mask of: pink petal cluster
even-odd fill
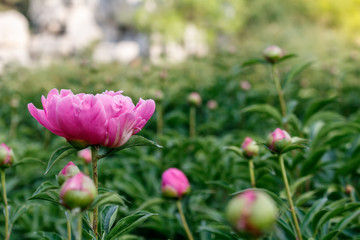
[[[267,144],[268,148],[275,152],[281,152],[284,148],[285,147],[291,143],[291,137],[286,131],[279,128],[277,128],[274,132],[270,133],[268,137]]]
[[[13,153],[12,149],[5,144],[6,143],[1,143],[0,148],[0,165],[11,165],[13,161]]]
[[[57,177],[58,182],[60,186],[68,179],[74,176],[80,172],[79,168],[72,162],[69,162],[59,173]]]
[[[185,174],[180,170],[176,168],[170,168],[163,172],[162,177],[162,181],[161,186],[163,195],[167,197],[181,198],[184,195],[190,191],[190,185],[188,180]]]
[[[61,90],[60,92],[56,89],[52,89],[48,94],[47,99],[42,95],[42,99],[43,110],[36,108],[32,103],[28,104],[28,108],[32,116],[41,124],[55,134],[64,137],[70,142],[82,142],[84,146],[89,145],[97,145],[115,148],[125,144],[131,136],[139,132],[151,117],[155,110],[155,102],[152,100],[146,100],[140,99],[136,106],[129,97],[123,96],[121,91],[116,92],[110,91],[95,95],[82,93],[74,95],[71,90]]]
[[[83,159],[86,164],[90,164],[92,162],[92,158],[91,151],[89,148],[85,148],[85,149],[78,151],[78,157],[82,159]]]

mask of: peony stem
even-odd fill
[[[81,211],[78,215],[78,221],[77,230],[78,234],[77,236],[77,240],[82,240],[82,214]]]
[[[194,239],[189,228],[183,212],[181,201],[179,198],[176,203],[178,208],[182,223],[186,233],[189,240],[194,240]]]
[[[286,131],[288,131],[288,124],[286,118],[286,106],[284,97],[280,82],[279,77],[278,70],[276,66],[276,64],[271,64],[272,72],[271,70],[273,80],[274,80],[278,95],[281,108],[281,111],[283,118],[286,121],[283,121],[283,126]]]
[[[280,153],[278,156],[281,168],[283,179],[285,185],[288,201],[290,206],[290,210],[292,214],[293,219],[298,237],[298,240],[302,240],[302,236],[300,230],[299,224],[297,218],[293,202],[287,177],[283,157]]]
[[[190,133],[190,138],[195,138],[196,134],[196,108],[193,106],[191,106],[190,109],[189,129]]]
[[[67,220],[67,236],[68,240],[71,240],[71,223],[68,217],[66,218]]]
[[[9,211],[8,213],[8,204],[6,191],[5,178],[5,172],[2,168],[1,173],[1,181],[3,193],[4,206],[5,218],[5,240],[8,240],[10,236],[9,232],[8,231]]]
[[[98,192],[98,173],[97,166],[98,156],[97,147],[95,146],[91,146],[92,160],[93,179],[96,189],[97,194]],[[94,235],[96,236],[96,240],[98,236],[97,230],[98,224],[98,207],[95,207],[93,211],[93,227]]]
[[[255,180],[254,167],[253,160],[251,159],[249,159],[249,167],[250,177],[252,189],[253,188],[257,187],[255,185]]]
[[[157,110],[157,134],[158,136],[162,135],[163,131],[163,107],[161,103],[160,102],[157,106],[156,112]]]

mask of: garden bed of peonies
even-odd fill
[[[360,154],[360,117],[357,103],[353,96],[359,87],[345,80],[334,89],[331,85],[320,86],[321,77],[310,84],[303,84],[308,78],[322,76],[318,71],[315,75],[310,63],[294,63],[294,54],[285,55],[281,48],[271,46],[253,60],[240,59],[236,56],[223,55],[207,59],[194,59],[190,64],[165,70],[143,64],[133,66],[129,69],[115,70],[108,66],[97,66],[82,62],[81,68],[65,65],[67,72],[52,66],[49,71],[53,79],[47,82],[42,71],[26,76],[14,71],[2,76],[0,92],[3,105],[0,113],[1,141],[0,154],[2,185],[0,232],[1,239],[267,239],[356,239],[360,234],[359,170]],[[250,75],[252,80],[243,80]],[[20,86],[35,86],[24,89]]]

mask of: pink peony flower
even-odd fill
[[[243,150],[245,157],[251,158],[257,155],[259,151],[259,147],[255,141],[249,137],[246,137],[243,143],[242,143],[241,147]]]
[[[42,95],[42,103],[44,110],[38,109],[31,103],[27,105],[32,116],[41,124],[55,134],[64,137],[69,142],[75,146],[83,148],[89,145],[98,145],[112,148],[116,148],[126,143],[130,137],[140,131],[151,117],[155,110],[155,102],[152,100],[146,100],[140,99],[136,106],[135,106],[130,98],[122,95],[122,92],[105,91],[104,93],[95,95],[82,93],[74,95],[71,90],[61,90],[60,92],[56,89],[52,89],[46,98]]]
[[[60,190],[60,203],[67,208],[71,209],[78,208],[84,209],[91,204],[94,199],[97,195],[96,188],[92,180],[87,176],[80,172],[74,176],[68,179],[63,185]]]
[[[0,148],[0,168],[5,168],[10,167],[10,166],[13,162],[14,154],[11,148],[6,145],[7,144],[1,143]]]
[[[184,195],[190,192],[190,185],[188,180],[184,173],[180,170],[176,168],[168,168],[162,175],[162,182],[161,184],[162,192],[165,197],[180,198]]]
[[[69,162],[60,172],[57,177],[58,182],[60,186],[68,179],[74,176],[81,171],[79,169],[73,162]]]
[[[268,148],[274,152],[280,153],[284,148],[290,144],[291,144],[291,138],[289,134],[286,131],[279,128],[277,128],[274,132],[270,133],[267,140],[267,144]]]
[[[91,151],[89,148],[85,148],[85,149],[79,151],[78,153],[78,157],[82,159],[83,159],[86,164],[90,164],[92,162],[92,158]]]

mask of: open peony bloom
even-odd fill
[[[267,145],[270,150],[276,153],[281,153],[285,147],[292,143],[291,142],[291,137],[286,131],[279,128],[277,128],[274,132],[270,133],[267,139]]]
[[[7,144],[1,143],[0,146],[0,168],[5,168],[10,167],[13,162],[14,154],[11,148],[6,145]]]
[[[180,170],[176,168],[168,168],[162,175],[162,181],[161,186],[162,192],[165,197],[177,198],[181,198],[184,195],[190,192],[190,185],[188,180],[184,173]]]
[[[64,206],[69,209],[79,208],[84,209],[89,206],[97,195],[95,186],[92,180],[87,176],[80,172],[75,175],[67,180],[62,186],[60,190],[60,203]]]
[[[259,146],[257,145],[256,141],[255,141],[249,137],[246,137],[244,141],[241,146],[241,147],[243,150],[244,156],[248,158],[254,157],[254,156],[258,155],[259,150]]]
[[[246,233],[253,236],[258,237],[271,229],[275,223],[277,218],[278,210],[275,203],[272,198],[262,191],[249,189],[238,195],[232,198],[229,202],[226,209],[226,215],[229,222],[233,227],[236,231]]]
[[[62,89],[60,92],[56,89],[52,89],[48,94],[47,99],[42,95],[42,103],[44,110],[38,109],[31,103],[27,105],[32,116],[42,125],[55,134],[63,137],[74,146],[83,148],[89,145],[98,145],[113,148],[119,147],[127,142],[131,136],[139,132],[151,117],[155,110],[155,102],[152,100],[146,100],[140,99],[136,106],[129,97],[123,96],[121,91],[116,92],[110,91],[95,95],[82,93],[74,95],[71,90],[66,90]]]

